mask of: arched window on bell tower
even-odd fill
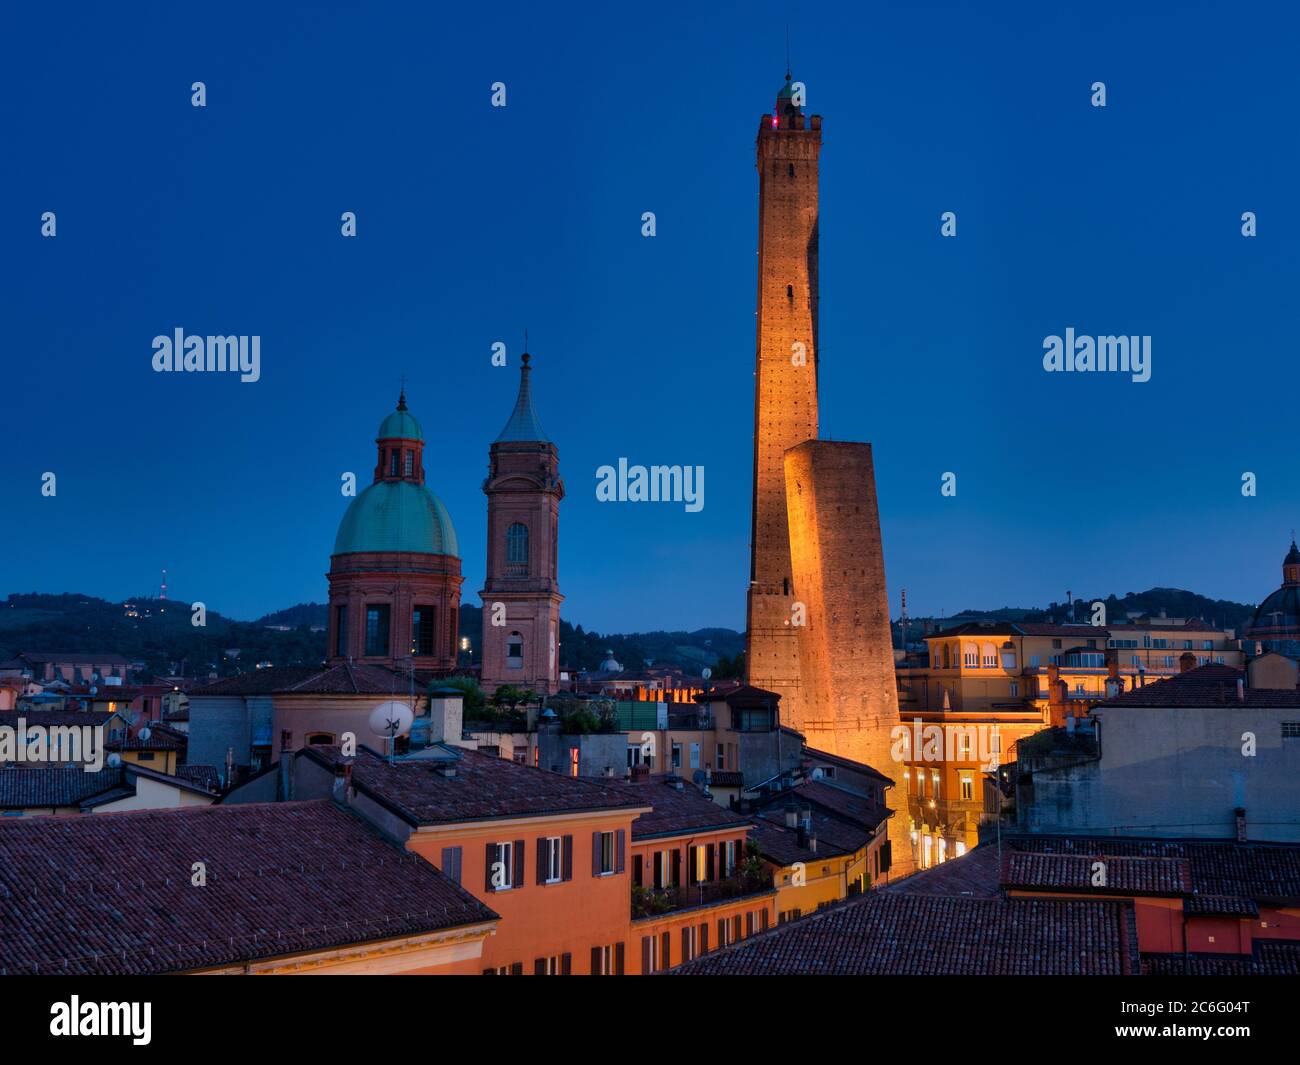
[[[506,534],[506,576],[528,576],[529,548],[529,533],[526,525],[517,522],[510,525]]]
[[[506,668],[523,668],[523,636],[517,631],[512,631],[507,638],[506,655]]]

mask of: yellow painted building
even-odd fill
[[[1239,667],[1245,658],[1232,630],[1221,630],[1201,620],[1157,617],[1104,626],[1017,622],[970,622],[926,637],[927,653],[903,659],[897,669],[902,729],[893,753],[907,807],[914,858],[921,869],[961,855],[978,843],[978,828],[984,817],[984,777],[1004,761],[1015,761],[1015,742],[1046,727],[1062,724],[1067,716],[1079,716],[1108,696],[1174,675],[1182,669],[1214,662]]]

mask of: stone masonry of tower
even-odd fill
[[[818,163],[821,141],[821,116],[805,117],[792,98],[790,75],[779,96],[775,113],[762,116],[757,139],[757,167],[759,175],[759,231],[754,449],[750,581],[747,604],[747,677],[750,684],[781,694],[782,721],[799,730],[804,716],[798,641],[791,623],[794,602],[783,464],[785,451],[818,435],[817,380],[818,334]]]
[[[784,460],[792,570],[799,601],[805,609],[803,624],[797,626],[805,713],[800,727],[809,746],[867,764],[893,779],[896,775],[891,736],[900,719],[871,444],[809,440],[787,451]],[[893,875],[908,871],[911,849],[908,819],[897,813],[889,822]]]
[[[558,449],[546,437],[532,404],[530,354],[522,354],[520,387],[514,411],[489,452],[489,473],[482,486],[488,498],[487,580],[481,593],[483,609],[481,686],[489,694],[504,684],[552,695],[558,690],[560,595],[557,568],[558,510],[565,489],[558,473]]]

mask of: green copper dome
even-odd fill
[[[400,551],[459,556],[457,538],[447,509],[431,490],[411,481],[379,481],[366,488],[349,506],[340,524],[333,554]],[[420,427],[406,414],[417,434]],[[384,422],[385,427],[399,414],[393,414]],[[408,433],[394,433],[389,435],[412,435]]]
[[[405,409],[404,397],[399,408],[388,415],[379,428],[377,439],[399,438],[412,439],[423,441],[423,434],[419,422]]]

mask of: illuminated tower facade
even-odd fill
[[[761,117],[757,140],[757,166],[759,177],[759,224],[754,448],[750,580],[747,605],[747,677],[751,684],[781,694],[782,720],[798,730],[805,712],[800,666],[786,502],[784,455],[788,449],[818,436],[817,366],[818,354],[818,172],[821,137],[821,116],[805,116],[789,73],[772,112]]]
[[[506,684],[551,695],[558,689],[560,595],[557,572],[558,508],[565,491],[558,473],[558,448],[547,439],[532,403],[530,355],[523,353],[517,402],[504,428],[489,450],[489,474],[482,487],[488,498],[487,578],[481,594],[483,606],[481,685],[489,693]]]

